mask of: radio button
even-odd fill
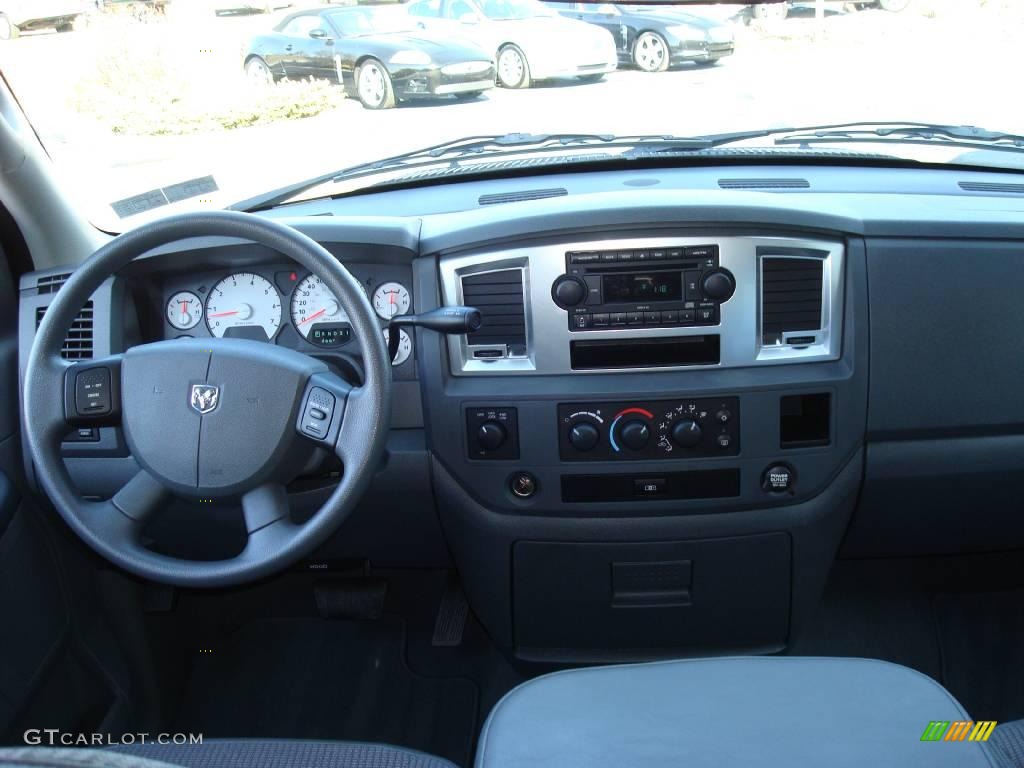
[[[644,313],[640,312],[630,312],[626,314],[626,318],[628,325],[642,325],[644,322]]]
[[[631,251],[619,251],[617,255],[617,261],[622,262],[629,262],[634,260],[634,253]]]
[[[610,324],[613,326],[625,326],[627,321],[627,317],[626,313],[610,313]]]
[[[666,260],[666,251],[662,249],[651,250],[651,260]]]
[[[710,259],[717,255],[717,246],[710,245],[708,246],[703,246],[689,247],[685,249],[687,258]]]
[[[662,324],[675,324],[679,322],[679,313],[676,311],[663,311],[661,314],[661,320]]]
[[[667,258],[671,260],[682,259],[683,257],[683,248],[672,248],[667,251]]]
[[[586,275],[584,278],[587,288],[586,304],[601,304],[601,277],[598,275]]]
[[[717,311],[713,308],[701,308],[696,310],[697,322],[700,324],[712,324],[717,322]]]
[[[644,321],[646,325],[660,325],[662,321],[662,312],[644,312]]]
[[[651,260],[652,256],[650,251],[644,250],[638,250],[634,252],[634,261],[647,261]]]
[[[695,311],[691,309],[679,311],[679,322],[684,324],[691,323],[695,322]]]
[[[592,317],[588,314],[578,314],[572,316],[573,328],[577,330],[584,330],[591,327]]]
[[[585,253],[574,253],[570,255],[570,263],[577,264],[586,264],[600,262],[600,253],[596,252],[587,252]]]
[[[610,321],[610,317],[608,313],[597,313],[592,315],[592,323],[593,327],[607,327]]]
[[[701,273],[698,271],[686,271],[684,274],[685,300],[688,301],[699,301],[702,297],[701,292],[700,277]]]
[[[612,251],[605,251],[600,254],[600,260],[604,263],[613,262],[617,261],[618,257],[618,252]]]

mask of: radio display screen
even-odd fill
[[[666,271],[662,272],[616,274],[607,274],[603,276],[603,302],[608,303],[620,303],[671,301],[680,301],[682,297],[682,273],[678,271]]]

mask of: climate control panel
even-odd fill
[[[649,460],[679,459],[737,455],[739,451],[739,400],[736,396],[625,403],[571,403],[558,405],[559,451],[563,461]]]

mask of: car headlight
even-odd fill
[[[425,65],[430,64],[432,60],[429,54],[420,50],[406,50],[397,52],[390,57],[389,63],[397,65]]]
[[[684,25],[678,25],[676,26],[671,26],[666,28],[666,32],[675,37],[681,40],[703,39],[704,35],[700,32],[691,27]]]

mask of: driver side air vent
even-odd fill
[[[57,274],[40,277],[37,282],[37,293],[41,295],[44,294],[56,293],[60,288],[70,277],[70,273]]]
[[[91,300],[86,303],[73,322],[61,350],[61,356],[68,360],[76,360],[91,359],[93,355],[93,304]],[[36,328],[37,330],[46,312],[46,307],[37,307],[36,312]],[[39,292],[43,292],[41,287]]]
[[[823,261],[817,258],[805,257],[766,257],[762,258],[761,267],[762,289],[762,345],[773,345],[782,343],[791,332],[818,332],[822,328],[823,284]]]
[[[798,178],[742,178],[726,179],[718,179],[718,184],[721,189],[740,190],[746,189],[753,190],[769,190],[802,189],[810,188],[810,184],[806,179]]]
[[[488,194],[482,195],[478,198],[478,204],[482,206],[543,199],[548,198],[567,196],[569,192],[563,188],[550,188],[548,189],[522,190],[513,192]]]
[[[480,309],[483,324],[479,330],[466,336],[469,345],[505,345],[510,355],[525,355],[526,339],[526,330],[523,288],[523,271],[520,267],[465,275],[461,279],[463,304]]]

